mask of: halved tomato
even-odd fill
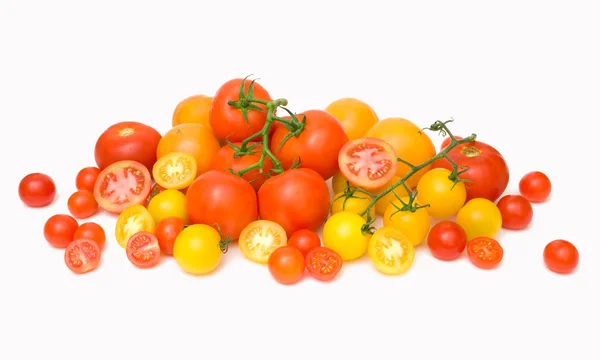
[[[182,152],[171,152],[159,158],[153,167],[152,174],[157,184],[166,189],[175,189],[179,190],[188,187],[196,177],[197,171],[197,165],[194,156],[188,153]]]
[[[467,254],[470,261],[477,267],[483,269],[491,269],[497,266],[502,261],[503,255],[503,248],[497,240],[487,237],[478,237],[468,242],[467,249]]]
[[[126,248],[130,237],[139,232],[144,231],[154,233],[156,225],[153,217],[149,211],[142,205],[136,204],[125,209],[118,217],[115,228],[115,236],[117,241],[121,247]]]
[[[131,263],[140,268],[147,268],[155,266],[159,262],[161,253],[157,237],[152,233],[145,231],[140,231],[131,236],[127,242],[126,251],[127,256]]]
[[[343,261],[340,255],[333,250],[321,246],[311,249],[306,255],[305,258],[306,267],[310,275],[315,278],[322,281],[330,281],[338,274],[342,267]]]
[[[149,170],[141,163],[134,161],[125,160],[113,163],[104,169],[99,175],[94,186],[94,196],[99,206],[109,212],[116,213],[121,213],[126,208],[132,205],[145,203],[152,187],[152,180]]]
[[[343,175],[352,185],[368,190],[376,189],[382,187],[390,181],[396,173],[397,167],[397,157],[393,148],[385,141],[381,139],[369,137],[364,137],[347,142],[341,149],[338,156],[338,163],[340,170]]]
[[[70,243],[65,250],[64,260],[68,268],[76,274],[82,274],[93,270],[98,267],[101,257],[101,250],[98,244],[93,239],[80,238]]]
[[[282,226],[272,221],[266,220],[256,220],[245,227],[242,231],[238,241],[241,252],[250,260],[259,263],[267,264],[271,254],[278,248],[287,244],[287,237],[286,232]]]
[[[411,267],[414,260],[415,254],[414,246],[407,236],[402,232],[394,228],[384,226],[376,231],[372,236],[368,245],[368,254],[376,269],[383,274],[392,275],[398,275],[403,273]]]

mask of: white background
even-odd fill
[[[528,358],[598,359],[598,191],[598,183],[591,174],[596,162],[599,98],[598,12],[592,1],[413,2],[385,1],[227,1],[111,2],[1,0],[0,5],[0,117],[2,124],[3,184],[2,249],[0,253],[0,359],[107,359],[111,357],[138,359],[302,359],[381,358],[480,359]],[[233,248],[214,275],[196,279],[181,272],[172,258],[150,271],[133,268],[113,237],[115,219],[99,215],[92,219],[104,226],[109,238],[100,269],[84,276],[73,275],[63,263],[63,251],[50,248],[42,236],[43,223],[53,214],[65,211],[78,169],[94,164],[93,147],[98,134],[114,122],[129,120],[146,122],[163,133],[170,128],[172,111],[179,100],[196,93],[212,94],[227,79],[254,74],[273,96],[288,98],[293,111],[322,108],[339,97],[354,96],[371,104],[382,118],[399,115],[424,126],[453,116],[455,134],[477,133],[479,139],[500,149],[511,168],[509,192],[516,193],[519,178],[528,171],[541,170],[550,175],[554,188],[549,202],[534,206],[534,220],[528,231],[502,232],[499,238],[506,252],[502,266],[492,271],[477,270],[465,257],[450,264],[433,259],[424,245],[418,251],[414,266],[404,277],[383,277],[366,259],[346,265],[336,282],[324,284],[307,279],[292,288],[275,284],[264,266],[253,264]],[[18,181],[31,171],[51,174],[58,186],[58,198],[50,208],[28,209],[17,198]],[[572,241],[580,250],[580,267],[570,276],[559,276],[545,269],[541,254],[548,241],[561,238]],[[436,146],[443,140],[431,133]]]

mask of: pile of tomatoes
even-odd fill
[[[172,256],[183,271],[197,276],[214,272],[231,246],[237,246],[248,260],[265,265],[278,283],[294,284],[307,274],[324,282],[334,279],[344,264],[368,255],[375,269],[385,274],[402,274],[412,266],[416,247],[425,242],[434,258],[449,262],[465,254],[478,268],[493,269],[503,260],[503,249],[497,237],[501,228],[524,230],[533,218],[532,202],[544,202],[551,193],[551,182],[545,174],[535,170],[520,178],[520,194],[504,194],[510,179],[508,166],[500,152],[485,142],[452,135],[444,122],[441,129],[449,135],[438,152],[424,130],[404,117],[379,119],[375,111],[365,102],[352,98],[338,99],[325,108],[293,113],[283,106],[288,101],[275,100],[259,83],[245,79],[233,79],[222,84],[213,96],[195,95],[182,100],[174,110],[171,128],[163,134],[143,123],[129,121],[112,124],[97,139],[94,151],[96,164],[80,170],[75,180],[77,190],[68,199],[69,214],[53,214],[44,225],[44,238],[54,247],[65,249],[64,260],[69,269],[81,275],[98,268],[107,236],[103,228],[93,221],[78,223],[102,211],[117,215],[114,237],[132,263],[141,269],[156,266],[162,256]],[[30,207],[48,206],[56,195],[56,185],[50,176],[35,172],[23,177],[18,190],[22,201]],[[560,274],[575,270],[579,257],[576,247],[566,240],[554,240],[545,247],[543,256],[548,268]],[[383,226],[377,229],[372,226],[375,218],[382,218]]]

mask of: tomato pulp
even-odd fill
[[[397,157],[393,148],[386,141],[377,138],[364,137],[347,142],[340,150],[338,158],[339,168],[344,177],[354,186],[362,188],[366,190],[372,190],[380,188],[391,181],[397,170]]]
[[[141,163],[134,161],[123,160],[112,164],[104,169],[99,175],[94,187],[94,196],[99,206],[104,209],[112,213],[120,213],[128,207],[132,205],[141,204],[145,202],[149,195],[152,187],[152,180],[149,170]]]

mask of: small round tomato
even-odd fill
[[[340,255],[335,251],[325,247],[319,246],[310,250],[305,256],[306,267],[309,274],[314,278],[321,281],[330,281],[334,279],[340,271],[343,265],[343,261]]]
[[[290,285],[296,283],[302,279],[305,269],[305,259],[303,254],[297,248],[289,246],[285,246],[275,249],[268,259],[268,267],[269,271],[275,280],[281,284]]]
[[[256,220],[247,225],[242,231],[239,238],[239,246],[243,255],[250,260],[259,263],[267,263],[270,255],[278,248],[287,245],[287,236],[282,226],[274,222],[266,220]]]
[[[68,199],[67,205],[70,212],[74,217],[80,219],[87,218],[97,213],[98,209],[98,204],[93,193],[88,190],[78,190],[71,195]]]
[[[80,225],[75,232],[73,236],[73,240],[82,239],[90,239],[95,241],[98,245],[101,251],[104,247],[106,239],[106,235],[104,230],[99,224],[92,222],[88,222]]]
[[[127,208],[122,212],[117,219],[115,227],[115,236],[117,241],[122,248],[126,248],[129,238],[134,234],[142,231],[154,233],[156,225],[154,218],[148,210],[143,205],[136,204]]]
[[[425,239],[430,229],[431,223],[430,217],[426,209],[422,207],[412,211],[405,204],[409,203],[409,197],[403,197],[400,201],[396,199],[387,208],[383,216],[383,225],[387,227],[398,229],[404,233],[414,246],[421,244]],[[418,201],[413,205],[419,205]]]
[[[38,173],[32,173],[25,176],[20,182],[18,191],[20,199],[29,207],[43,207],[49,205],[54,200],[56,193],[56,186],[52,178],[46,174]]]
[[[186,206],[187,208],[187,202],[186,195],[179,191],[174,189],[167,189],[154,196],[150,201],[147,208],[154,219],[155,223],[157,224],[165,218],[176,217],[183,219],[187,224],[188,220]]]
[[[332,115],[339,120],[350,140],[357,139],[364,136],[365,133],[375,124],[380,120],[372,107],[363,101],[353,98],[340,98],[329,104],[324,110]]]
[[[157,184],[166,189],[183,189],[188,187],[193,182],[196,177],[197,171],[196,159],[191,154],[180,152],[171,152],[158,159],[152,170],[153,177]]]
[[[436,223],[431,229],[427,237],[427,244],[430,251],[435,258],[446,261],[450,261],[459,258],[464,251],[467,245],[467,235],[463,228],[455,222],[446,220]]]
[[[180,268],[187,273],[194,275],[204,275],[212,272],[219,266],[222,256],[221,236],[218,231],[209,225],[201,224],[196,224],[188,227],[180,232],[175,241],[173,249],[173,256]]]
[[[47,219],[43,229],[44,237],[51,246],[58,248],[65,248],[73,241],[75,233],[78,227],[78,221],[71,216],[64,214],[56,214]]]
[[[338,171],[332,178],[331,183],[333,191],[336,194],[344,192],[347,186],[350,186],[350,188],[354,188],[347,180],[344,176],[341,171]]]
[[[388,207],[391,203],[399,198],[403,198],[409,195],[406,190],[404,186],[399,185],[385,195],[380,198],[376,201],[375,207],[376,213],[383,216]],[[385,191],[398,182],[401,178],[394,176],[390,182],[384,186],[379,189],[371,191],[372,194],[378,195]],[[414,189],[408,188],[412,191]]]
[[[172,255],[174,243],[176,239],[179,234],[185,227],[185,222],[183,219],[176,217],[169,217],[162,220],[156,225],[155,234],[157,238],[159,246],[162,252],[168,255]]]
[[[172,115],[172,126],[175,126],[186,123],[198,123],[210,127],[209,114],[210,107],[212,103],[212,98],[213,97],[201,94],[198,94],[189,96],[180,101],[175,108]]]
[[[132,264],[140,268],[149,268],[158,264],[161,252],[159,246],[158,241],[155,235],[148,232],[142,231],[136,233],[130,237],[127,243],[126,250],[127,257]]]
[[[367,210],[367,208],[371,202],[371,198],[367,195],[360,193],[356,192],[350,197],[345,196],[343,193],[339,193],[334,196],[333,201],[331,207],[331,214],[335,214],[342,211],[347,211],[355,213],[360,215]],[[375,217],[375,205],[370,210],[371,219]],[[367,220],[367,214],[363,215],[363,219]]]
[[[476,198],[467,202],[456,215],[456,223],[460,225],[465,231],[467,235],[467,241],[470,241],[475,238],[482,237],[494,238],[498,233],[502,226],[502,216],[500,211],[494,203],[484,198]]]
[[[503,260],[503,249],[497,240],[487,237],[477,237],[468,242],[467,249],[467,254],[470,261],[479,268],[484,269],[491,269],[497,266]]]
[[[429,171],[422,176],[417,186],[417,196],[420,204],[424,206],[429,205],[426,208],[430,216],[439,219],[444,219],[456,215],[458,211],[462,208],[465,203],[466,197],[466,188],[463,182],[456,183],[449,179],[452,171],[442,168],[436,168]]]
[[[262,152],[263,146],[259,143],[249,143],[244,151],[237,155],[235,148],[227,144],[221,148],[211,162],[210,169],[230,173],[232,169],[236,174],[241,170],[249,167],[259,162]],[[269,171],[273,168],[273,164],[270,158],[266,157],[262,167],[262,172],[258,169],[253,169],[243,174],[242,178],[249,182],[257,192],[267,178]],[[240,148],[241,143],[232,143],[235,147]]]
[[[83,274],[96,269],[99,265],[101,258],[101,250],[96,242],[90,239],[81,238],[71,242],[65,249],[64,258],[65,263],[70,270],[77,274]]]
[[[109,212],[119,214],[126,208],[132,205],[139,204],[143,204],[149,195],[152,187],[152,181],[150,173],[144,165],[138,162],[125,160],[114,163],[104,169],[99,175],[94,187],[94,196],[99,206]]]
[[[575,270],[579,262],[579,253],[576,247],[570,242],[565,240],[560,239],[549,242],[544,249],[543,256],[546,267],[555,273],[564,274],[568,274]]]
[[[549,196],[551,192],[552,186],[551,182],[547,175],[539,171],[534,171],[526,174],[520,179],[519,186],[520,192],[525,198],[531,202],[536,203],[540,203],[545,201]]]
[[[321,240],[318,234],[312,230],[306,229],[301,229],[294,232],[288,240],[287,243],[289,245],[295,247],[301,251],[304,256],[311,250],[321,245]]]
[[[332,250],[338,253],[344,261],[349,261],[357,259],[363,256],[367,251],[368,244],[371,234],[362,232],[362,227],[366,221],[360,216],[354,213],[346,211],[342,211],[331,216],[324,224],[322,236],[323,246]]]
[[[398,275],[407,271],[413,265],[415,254],[415,250],[412,243],[402,231],[389,227],[384,226],[374,232],[370,240],[368,246],[368,254],[375,268],[380,272],[387,275]]]
[[[368,137],[364,137],[349,141],[340,149],[338,157],[338,164],[340,170],[344,176],[353,186],[362,188],[366,190],[371,190],[379,188],[390,182],[396,173],[398,161],[393,148],[388,143],[381,139]]]
[[[518,195],[507,195],[498,200],[497,206],[500,211],[502,218],[502,227],[507,229],[520,230],[526,228],[531,223],[533,216],[533,209],[531,204],[525,197]]]
[[[451,139],[448,135],[442,142],[441,147],[440,145],[440,150],[442,150],[447,147],[450,144],[451,140]],[[462,140],[463,138],[464,137],[458,136],[454,136],[456,140]]]
[[[101,171],[98,167],[86,167],[81,169],[76,176],[76,188],[79,190],[87,190],[93,192],[95,183]]]

